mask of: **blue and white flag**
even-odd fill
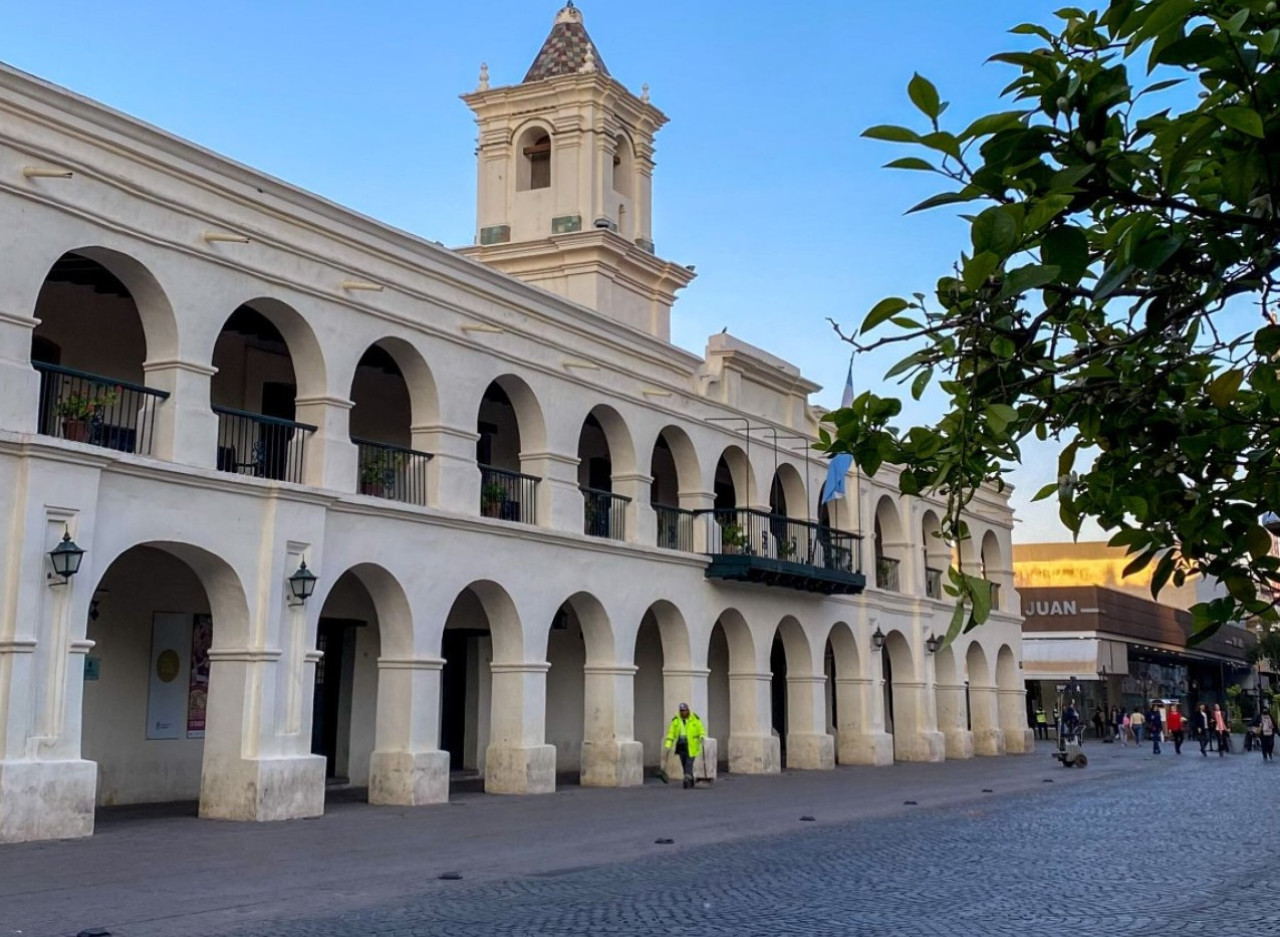
[[[834,456],[830,461],[828,467],[827,478],[823,486],[822,505],[834,500],[842,498],[845,493],[846,476],[852,465],[853,461],[852,455],[848,453],[841,453]]]

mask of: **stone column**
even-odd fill
[[[0,308],[0,386],[5,390],[0,396],[0,425],[9,430],[24,433],[36,433],[38,425],[40,390],[40,376],[31,366],[32,334],[39,321],[33,317],[21,316]]]
[[[203,818],[262,821],[317,817],[324,812],[326,758],[310,754],[310,733],[280,733],[268,715],[278,712],[279,696],[286,690],[280,648],[215,648],[210,651],[210,678],[199,814]]]
[[[635,665],[588,665],[584,666],[585,686],[584,740],[581,749],[581,786],[620,787],[638,786],[643,783],[643,744],[634,739],[634,677],[638,669]]]
[[[712,547],[719,545],[710,543],[709,531],[714,522],[709,514],[698,514],[693,521],[693,552],[704,553],[712,552]],[[714,506],[715,492],[691,491],[680,491],[679,496],[679,505],[682,509],[690,511],[710,511]]]
[[[350,440],[349,417],[353,402],[341,398],[324,396],[295,398],[296,422],[317,426],[316,432],[310,434],[296,433],[291,446],[305,445],[304,480],[307,485],[343,492],[354,493],[358,486],[358,449]]]
[[[492,685],[490,741],[485,758],[485,789],[488,793],[511,794],[553,793],[555,789],[556,752],[554,746],[545,744],[546,676],[550,666],[546,661],[530,662],[491,663]]]
[[[702,741],[702,752],[695,767],[695,776],[704,778],[716,779],[718,771],[718,740],[710,734],[723,731],[705,722],[708,702],[708,679],[711,671],[707,668],[685,669],[664,667],[664,706],[668,721],[677,714],[680,702],[685,702],[691,707],[691,711],[704,721],[704,729],[708,734]],[[667,753],[662,763],[665,771],[672,777],[680,777],[681,767],[678,757],[672,751]]]
[[[998,689],[997,693],[998,699],[999,723],[1003,734],[1006,752],[1010,754],[1033,753],[1035,749],[1034,731],[1026,725],[1025,693],[1024,689]]]
[[[969,692],[973,729],[974,747],[976,754],[986,756],[1002,755],[1006,753],[1004,734],[1000,727],[998,692],[994,686],[971,686]]]
[[[786,767],[792,769],[828,770],[835,768],[835,740],[825,729],[825,703],[826,675],[787,677],[787,723]]]
[[[584,532],[584,503],[578,480],[578,457],[549,452],[521,452],[521,472],[540,478],[537,488],[537,525],[580,534]]]
[[[626,508],[626,541],[654,547],[657,537],[657,528],[656,515],[651,505],[651,489],[653,478],[649,475],[641,473],[613,475],[612,480],[614,493],[631,499]]]
[[[883,680],[858,677],[837,677],[835,681],[837,698],[837,759],[839,764],[891,765],[894,759],[893,737],[884,731],[883,694]],[[875,657],[876,665],[879,666],[879,658]]]
[[[894,731],[894,749],[896,759],[903,761],[936,762],[945,760],[945,737],[936,728],[931,714],[930,699],[933,685],[923,682],[907,682],[894,679],[893,690],[895,708]]]
[[[149,387],[167,392],[170,397],[159,403],[147,398],[155,413],[138,422],[145,431],[139,447],[142,452],[149,441],[151,454],[160,459],[203,468],[215,468],[218,442],[218,418],[210,406],[210,383],[216,369],[194,361],[174,359],[159,361],[149,361],[144,364],[145,384]],[[145,429],[150,426],[151,438],[146,440]]]
[[[375,745],[370,764],[369,799],[370,804],[420,805],[447,802],[449,789],[450,754],[439,749],[441,674],[445,662],[438,658],[384,658],[378,658],[377,717]]]
[[[458,513],[480,514],[480,474],[476,459],[476,442],[479,437],[477,433],[436,424],[411,426],[413,449],[431,454],[432,458],[427,468],[427,503],[431,506]]]
[[[974,734],[968,729],[966,687],[962,684],[938,684],[936,690],[937,724],[945,739],[945,757],[952,760],[973,758],[975,751],[975,743]]]
[[[771,733],[771,673],[729,673],[731,721],[728,744],[729,768],[731,773],[754,774],[777,773],[781,771],[781,753],[780,740]]]

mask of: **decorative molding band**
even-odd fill
[[[22,316],[0,311],[0,323],[29,330],[33,330],[39,325],[41,321],[33,316]]]
[[[857,677],[836,677],[833,682],[838,686],[870,686],[877,682],[871,678]]]
[[[215,649],[209,650],[209,660],[219,662],[271,662],[279,660],[284,654],[281,649],[231,648]]]
[[[825,685],[828,681],[825,675],[788,676],[786,678],[788,684],[807,685]]]
[[[411,424],[410,429],[410,434],[423,433],[429,433],[447,437],[457,438],[466,442],[473,443],[480,439],[480,433],[459,428],[436,423],[438,424]],[[474,461],[474,453],[471,460]]]
[[[88,654],[96,644],[96,641],[86,639],[84,640],[77,640],[70,642],[69,649],[69,653],[74,654]]]
[[[736,672],[730,671],[728,677],[730,681],[746,681],[765,682],[772,681],[773,674],[768,672],[763,673],[747,672]]]
[[[216,367],[185,359],[173,358],[147,361],[143,365],[144,374],[149,374],[170,371],[184,371],[202,376],[211,377],[219,371]]]
[[[587,665],[583,667],[584,674],[591,675],[603,675],[634,676],[639,670],[638,666],[632,665],[610,665]]]
[[[441,671],[446,662],[441,658],[394,658],[378,657],[377,662],[378,670],[404,670]]]
[[[664,677],[679,677],[708,678],[711,672],[710,668],[684,669],[675,668],[669,669],[664,667],[662,672]]]
[[[12,639],[0,640],[0,654],[9,654],[32,653],[36,650],[38,643],[36,639],[31,639],[24,638],[20,639]]]
[[[355,406],[353,401],[343,398],[325,395],[317,395],[309,397],[299,397],[295,398],[295,406],[304,406],[317,404],[331,406],[341,409],[350,410]]]
[[[490,662],[490,672],[494,674],[503,673],[547,673],[551,667],[550,663],[545,661],[538,661],[534,662]]]
[[[580,459],[576,456],[572,456],[547,450],[542,451],[520,452],[520,461],[531,460],[540,460],[552,463],[557,463],[571,466],[575,468],[580,464]],[[572,483],[578,484],[575,478]]]
[[[315,650],[309,650],[304,653],[303,658],[304,664],[317,664],[322,660],[325,655],[323,651]]]

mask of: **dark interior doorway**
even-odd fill
[[[786,766],[787,700],[787,674],[785,649],[780,636],[775,636],[771,652],[771,674],[772,726],[779,738],[782,765]]]
[[[312,735],[312,753],[326,757],[326,778],[338,781],[345,780],[348,765],[339,761],[339,741],[341,729],[345,725],[349,732],[354,659],[353,650],[356,628],[362,626],[364,622],[341,619],[322,618],[319,623],[317,638],[317,648],[323,656],[316,666]]]

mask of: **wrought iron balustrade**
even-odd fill
[[[40,434],[88,444],[118,451],[146,455],[151,454],[154,433],[156,408],[169,396],[167,392],[90,373],[45,363],[33,363],[40,376],[39,408],[37,430]]]
[[[860,536],[824,525],[760,511],[741,509],[717,509],[707,512],[707,551],[714,559],[706,574],[710,577],[754,581],[806,590],[852,594],[862,591],[866,581],[860,569]]]
[[[316,431],[316,427],[289,420],[215,406],[211,408],[218,417],[217,457],[216,467],[219,471],[302,484],[306,439]]]
[[[357,476],[359,493],[366,495],[418,505],[427,505],[427,472],[431,454],[391,445],[353,438],[358,450]]]
[[[652,504],[656,517],[656,545],[661,548],[689,552],[695,552],[695,520],[698,512],[666,505]]]
[[[626,511],[631,499],[605,490],[585,488],[580,488],[584,501],[584,533],[589,536],[625,541],[626,537]]]
[[[536,524],[536,503],[539,478],[486,465],[480,465],[481,477],[481,513],[485,516],[515,522]]]
[[[927,597],[934,599],[943,599],[943,579],[944,571],[933,567],[926,567],[925,572],[925,593]]]

